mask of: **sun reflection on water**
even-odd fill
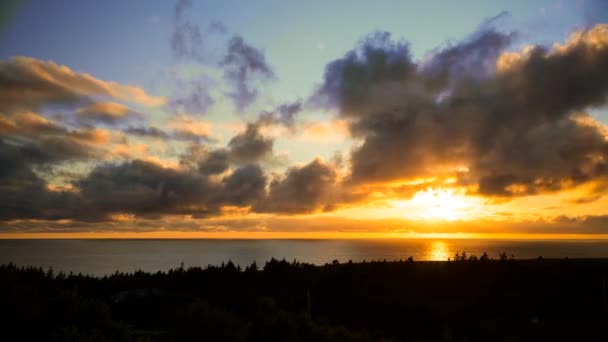
[[[431,242],[429,246],[429,252],[427,253],[428,257],[428,260],[439,261],[447,261],[451,254],[447,244],[445,242],[438,240]]]

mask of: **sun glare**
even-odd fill
[[[416,193],[411,200],[412,204],[420,207],[421,209],[420,215],[425,218],[430,219],[440,219],[452,221],[453,220],[461,219],[466,215],[466,211],[469,207],[469,204],[465,201],[464,196],[455,193],[453,189],[435,189],[430,188]]]
[[[416,214],[422,218],[427,219],[435,219],[452,221],[456,220],[467,219],[471,214],[471,210],[474,204],[471,199],[466,196],[462,192],[455,189],[439,189],[427,188],[426,190],[418,191],[409,202],[410,206],[416,210]]]
[[[446,243],[442,241],[438,240],[436,241],[432,241],[429,246],[429,252],[427,253],[428,257],[427,256],[428,260],[437,261],[447,261],[450,256],[450,251]]]

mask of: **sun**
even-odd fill
[[[471,210],[474,206],[470,198],[467,198],[462,191],[456,189],[428,188],[426,190],[418,191],[409,202],[411,207],[417,212],[416,214],[425,219],[435,219],[451,221],[465,219],[471,215]]]

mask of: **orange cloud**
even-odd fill
[[[83,115],[88,115],[101,113],[109,116],[115,118],[122,118],[126,116],[129,111],[127,107],[121,104],[112,102],[98,102],[90,105],[86,107],[80,108],[77,111],[78,114]]]
[[[180,115],[170,119],[167,123],[168,127],[173,129],[176,135],[180,135],[186,137],[192,137],[209,138],[211,135],[211,126],[208,122],[185,115]]]
[[[0,99],[6,100],[3,106],[8,106],[12,103],[22,104],[32,100],[37,103],[45,103],[45,101],[52,101],[69,100],[75,97],[107,96],[116,99],[129,102],[133,102],[147,106],[159,106],[166,102],[166,98],[149,95],[141,87],[100,80],[88,74],[75,72],[66,66],[57,64],[51,61],[44,61],[30,57],[18,56],[6,61],[0,61],[0,77],[11,76],[1,87],[4,94],[0,95]]]

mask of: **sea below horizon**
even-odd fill
[[[272,258],[300,261],[319,265],[337,260],[341,262],[354,262],[378,260],[404,260],[411,257],[418,261],[447,260],[457,252],[480,256],[485,252],[492,258],[496,258],[503,252],[518,259],[545,258],[608,258],[608,240],[506,240],[484,239],[339,239],[316,240],[312,239],[225,240],[219,239],[76,239],[0,239],[0,265],[12,262],[19,266],[51,267],[56,271],[80,273],[101,276],[116,272],[130,272],[141,270],[149,272],[164,271],[179,267],[182,262],[187,267],[218,265],[229,260],[243,267],[255,262],[260,266]]]

